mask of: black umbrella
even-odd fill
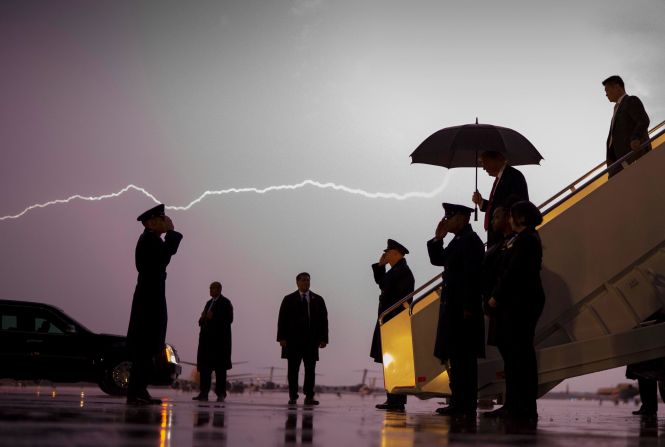
[[[411,155],[412,163],[420,163],[441,166],[446,168],[467,167],[476,167],[476,183],[475,188],[477,192],[477,172],[479,155],[486,151],[492,151],[501,152],[507,160],[508,164],[513,166],[517,165],[538,164],[543,158],[536,148],[522,135],[516,131],[508,128],[486,124],[478,124],[476,118],[476,123],[445,128],[434,133],[424,140]]]

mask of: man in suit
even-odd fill
[[[488,246],[483,259],[482,270],[483,306],[485,313],[488,317],[487,341],[487,345],[492,346],[496,346],[496,317],[495,309],[489,307],[488,303],[499,276],[503,257],[505,253],[507,241],[511,239],[513,232],[510,222],[510,207],[513,203],[510,200],[507,207],[497,207],[494,212],[492,222],[493,230],[502,236],[493,246]]]
[[[166,269],[172,257],[177,251],[183,236],[174,230],[173,221],[164,213],[165,206],[161,204],[141,214],[137,219],[145,228],[138,241],[135,252],[135,263],[138,274],[137,283],[133,297],[127,339],[132,361],[127,394],[127,403],[136,405],[153,404],[161,404],[160,399],[154,399],[149,395],[147,388],[153,369],[153,364],[156,357],[163,354],[167,327],[167,308],[165,294]],[[165,233],[164,240],[160,237]]]
[[[310,291],[310,275],[304,272],[297,275],[296,279],[298,290],[284,297],[279,310],[277,340],[280,344],[282,350],[281,357],[288,360],[289,405],[295,405],[298,398],[298,382],[299,372],[301,361],[304,365],[304,376],[303,391],[305,395],[305,405],[319,405],[318,401],[314,400],[315,374],[316,363],[319,359],[319,348],[325,348],[328,343],[328,322],[326,306],[323,297]]]
[[[485,356],[484,327],[484,317],[482,309],[482,288],[481,277],[484,247],[482,242],[469,223],[472,208],[444,202],[445,216],[437,226],[434,237],[426,243],[432,265],[444,267],[443,283],[434,354],[443,364],[449,362],[448,372],[450,381],[451,397],[449,406],[438,408],[436,413],[452,416],[458,415],[475,417],[477,406],[477,388],[478,382],[477,359]],[[454,237],[445,249],[443,240],[448,233],[453,233]]]
[[[217,402],[224,402],[226,395],[226,386],[227,370],[232,369],[231,354],[232,349],[231,326],[233,319],[233,307],[229,299],[222,295],[222,284],[216,281],[210,285],[210,295],[211,299],[207,301],[198,322],[200,329],[197,357],[197,368],[200,374],[200,393],[192,399],[202,401],[208,401],[208,394],[210,390],[212,372],[215,371],[216,381],[215,392],[217,396]]]
[[[374,279],[381,291],[379,298],[378,314],[379,316],[389,308],[414,291],[415,280],[404,256],[409,253],[408,249],[396,241],[388,239],[386,248],[380,258],[379,262],[372,265]],[[378,409],[403,411],[406,403],[406,395],[388,393],[386,402],[376,405]],[[379,323],[377,319],[375,327],[371,346],[370,355],[376,363],[383,363]],[[405,307],[401,307],[393,311],[384,318],[384,323],[402,311],[413,300],[411,298],[404,303]],[[392,267],[386,273],[386,263]]]
[[[496,178],[488,199],[484,199],[478,191],[475,191],[472,196],[472,201],[485,213],[484,228],[487,232],[487,246],[490,247],[495,244],[501,239],[502,235],[493,229],[492,221],[494,212],[497,207],[507,206],[508,199],[514,202],[529,199],[527,183],[522,173],[513,167],[508,165],[505,157],[502,153],[494,151],[486,151],[481,154],[480,158],[483,169],[491,176]]]
[[[622,163],[612,167],[611,165],[629,153],[633,154],[623,161],[629,164],[651,150],[649,143],[645,144],[649,139],[648,134],[649,118],[640,99],[626,94],[624,83],[621,77],[614,75],[602,81],[608,101],[615,103],[612,119],[606,145],[607,149],[606,157],[609,177],[614,176],[623,169]]]

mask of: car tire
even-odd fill
[[[129,379],[129,376],[132,362],[128,360],[119,360],[115,361],[109,362],[109,367],[105,369],[99,382],[99,386],[102,391],[113,396],[126,396]]]

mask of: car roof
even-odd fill
[[[41,302],[30,301],[16,300],[12,300],[0,299],[0,306],[5,305],[11,305],[28,307],[37,308],[46,308],[58,312],[70,320],[71,323],[74,323],[84,330],[90,332],[91,332],[87,327],[76,320],[60,308],[56,306],[49,304]]]
[[[52,308],[64,313],[64,311],[56,306],[49,304],[41,302],[32,301],[14,300],[0,299],[0,304],[21,305],[28,306],[32,306],[36,307],[39,306]]]

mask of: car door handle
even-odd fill
[[[26,343],[41,343],[44,341],[41,339],[28,339],[27,338]]]

